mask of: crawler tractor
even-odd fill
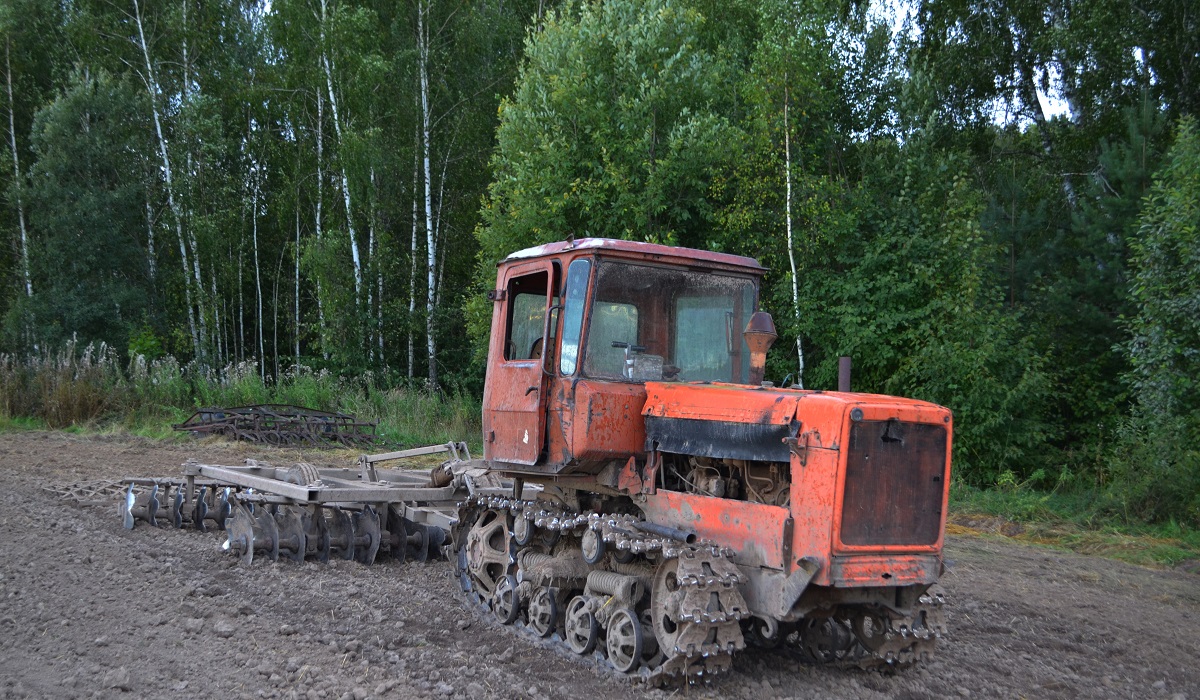
[[[942,565],[952,430],[951,411],[931,403],[879,395],[777,388],[763,381],[766,353],[776,336],[772,319],[757,307],[764,268],[751,258],[628,241],[585,239],[543,245],[511,254],[498,266],[484,398],[482,459],[472,459],[462,442],[360,458],[360,469],[277,468],[254,460],[236,467],[186,463],[183,480],[130,480],[121,509],[126,527],[155,520],[161,502],[164,523],[228,529],[225,547],[247,565],[257,558],[395,560],[446,555],[466,595],[504,623],[558,641],[622,674],[656,683],[705,681],[731,668],[733,655],[748,645],[787,646],[808,661],[898,668],[929,656],[943,627],[936,584]],[[431,473],[383,469],[387,461],[447,451],[452,457]]]
[[[751,258],[628,241],[585,239],[539,246],[509,255],[498,267],[484,398],[484,467],[514,484],[510,496],[478,496],[460,511],[451,539],[461,584],[506,623],[521,621],[536,635],[558,635],[574,652],[587,655],[598,649],[619,673],[696,681],[724,671],[746,643],[795,645],[811,661],[903,666],[931,653],[942,626],[935,583],[941,573],[953,419],[949,410],[929,403],[880,395],[778,389],[763,381],[766,352],[776,336],[772,319],[757,307],[764,268]]]

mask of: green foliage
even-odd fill
[[[42,338],[54,345],[60,344],[76,336],[105,342],[111,347],[122,347],[133,328],[149,310],[149,284],[146,254],[139,242],[145,237],[145,200],[138,176],[144,166],[137,154],[145,137],[141,96],[130,82],[101,73],[88,77],[79,74],[65,94],[39,112],[35,121],[33,144],[38,157],[26,195],[32,210],[31,222],[38,232],[31,257],[35,289],[43,291],[28,303]],[[17,319],[9,316],[9,335],[18,336],[20,331]]]
[[[1161,520],[1172,514],[1182,514],[1194,523],[1200,523],[1200,450],[1196,447],[1200,434],[1200,310],[1200,139],[1195,118],[1184,118],[1177,126],[1174,143],[1155,179],[1139,220],[1138,234],[1131,242],[1134,276],[1131,292],[1138,313],[1128,321],[1132,337],[1126,348],[1132,368],[1129,378],[1138,402],[1131,425],[1126,428],[1119,497],[1123,507],[1131,509],[1135,515]]]
[[[1043,363],[1020,316],[1000,308],[1001,291],[988,274],[991,255],[978,222],[982,206],[979,193],[969,183],[961,157],[945,153],[918,139],[900,149],[890,143],[875,143],[863,168],[866,174],[856,193],[859,224],[806,256],[801,289],[800,329],[818,348],[807,381],[811,387],[834,386],[839,355],[854,358],[854,390],[911,396],[947,405],[955,412],[955,471],[963,478],[978,485],[992,483],[1007,469],[1026,477],[1042,464],[1038,454],[1046,442],[1045,403],[1051,388]]]
[[[714,174],[731,160],[739,142],[733,120],[733,71],[727,60],[698,44],[707,19],[676,0],[618,0],[611,2],[585,2],[548,14],[543,30],[529,36],[514,96],[501,102],[496,151],[492,163],[494,177],[481,213],[483,220],[478,231],[482,277],[510,251],[575,235],[638,239],[679,244],[701,244],[712,227],[712,209],[706,195]]]

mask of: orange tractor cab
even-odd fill
[[[745,642],[792,645],[810,661],[854,661],[863,665],[910,663],[930,653],[942,627],[935,584],[940,574],[950,469],[952,415],[944,406],[889,396],[776,388],[762,381],[765,353],[776,335],[770,317],[757,309],[764,267],[751,258],[629,241],[582,238],[515,252],[499,264],[484,399],[484,467],[515,482],[512,499],[475,499],[461,514],[455,538],[461,582],[507,622],[521,622],[545,637],[557,634],[579,654],[597,649],[620,673],[695,678],[724,671]]]

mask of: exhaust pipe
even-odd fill
[[[750,351],[750,363],[748,383],[752,386],[760,386],[763,382],[767,352],[778,336],[775,329],[771,315],[767,312],[759,311],[752,315],[743,333],[744,339]]]

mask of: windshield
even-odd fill
[[[597,267],[582,373],[590,377],[635,381],[715,381],[745,383],[748,373],[749,353],[741,334],[755,308],[756,288],[754,279],[717,273],[602,260]]]

